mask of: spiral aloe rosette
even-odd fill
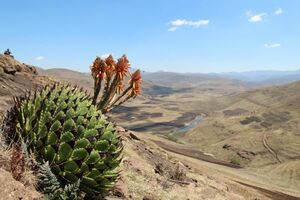
[[[62,186],[80,181],[80,189],[88,194],[96,194],[104,192],[112,186],[118,175],[115,169],[120,164],[120,155],[122,151],[122,145],[117,135],[113,124],[108,122],[105,117],[92,103],[87,95],[78,89],[67,86],[54,85],[45,87],[42,91],[36,93],[30,97],[16,99],[16,109],[11,109],[18,111],[16,130],[16,135],[18,140],[26,143],[29,151],[33,152],[39,162],[49,161],[52,172],[56,175]]]

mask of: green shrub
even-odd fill
[[[235,158],[231,158],[230,161],[230,163],[235,165],[240,166],[241,165],[240,160],[239,160]]]

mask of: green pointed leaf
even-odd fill
[[[60,100],[63,102],[60,102],[59,109],[59,110],[63,110],[67,108],[67,105],[64,100],[65,99],[67,98],[62,96],[61,95]]]
[[[88,129],[92,129],[96,126],[97,122],[97,118],[96,117],[92,117],[89,122],[88,125],[87,129],[88,127]]]
[[[53,132],[50,132],[50,133],[47,138],[47,144],[49,145],[53,145],[57,144],[58,140],[58,139],[57,135]]]
[[[104,170],[106,167],[107,169],[107,167],[103,161],[98,162],[100,161],[98,161],[95,166],[95,168],[96,168],[100,171]]]
[[[61,136],[61,137],[60,141],[63,142],[68,142],[74,140],[75,138],[72,133],[68,131],[68,132],[63,133]]]
[[[61,171],[60,167],[56,165],[57,166],[53,166],[52,165],[51,170],[54,174],[58,174],[62,172]]]
[[[117,147],[114,145],[110,145],[109,150],[108,148],[108,152],[113,153],[117,150]]]
[[[59,111],[54,117],[55,122],[57,120],[61,120],[65,118],[66,116],[63,111]]]
[[[116,137],[114,137],[111,141],[111,143],[115,145],[119,144],[120,141],[121,140]]]
[[[103,140],[109,140],[107,141],[113,140],[111,139],[115,136],[114,135],[113,133],[109,131],[105,131],[103,135],[102,135],[100,139]]]
[[[76,124],[79,125],[84,125],[86,120],[83,116],[79,116],[77,119]]]
[[[80,170],[84,175],[88,173],[89,172],[89,168],[87,164],[85,162],[83,163],[82,164],[80,168]]]
[[[64,132],[71,131],[76,128],[76,125],[73,119],[69,119],[66,121],[65,122],[63,126],[63,130]]]
[[[103,175],[103,177],[108,178],[117,178],[119,174],[120,173],[114,172],[105,172]]]
[[[100,157],[99,153],[95,150],[91,150],[93,151],[91,152],[89,157],[88,158],[86,162],[88,164],[93,164],[97,162],[100,158]]]
[[[80,125],[79,125],[77,129],[78,135],[81,135],[79,136],[83,137],[85,130],[84,126]]]
[[[88,110],[89,109],[85,106],[82,106],[81,108],[80,106],[76,112],[77,117],[78,116],[82,116],[86,114],[87,114]]]
[[[51,132],[55,132],[61,129],[61,125],[60,121],[55,121],[51,126],[50,130]]]
[[[73,150],[69,144],[67,143],[62,143],[59,147],[58,153],[59,155],[59,159],[60,161],[64,161],[70,158],[71,155]]]
[[[101,173],[95,168],[94,168],[85,176],[92,178],[96,177],[101,175]]]
[[[81,148],[86,148],[90,146],[90,144],[89,140],[85,139],[87,138],[83,138],[81,139],[80,139],[75,142],[74,149]]]
[[[93,179],[89,177],[84,176],[82,179],[82,182],[80,182],[84,185],[86,185],[90,187],[94,188],[98,186],[98,183]]]
[[[97,141],[95,144],[95,149],[99,151],[103,151],[108,150],[109,144],[110,143],[106,140],[99,140],[101,141]]]
[[[77,163],[71,160],[67,161],[64,165],[64,171],[69,172],[76,173],[79,169],[78,165],[76,164]]]
[[[67,119],[73,118],[75,115],[76,114],[73,108],[72,108],[68,109],[68,111],[66,113]]]
[[[78,177],[72,173],[70,172],[65,172],[61,173],[62,176],[69,181],[73,183],[77,182],[78,181]]]
[[[45,156],[47,160],[51,163],[54,159],[56,155],[56,153],[54,149],[51,145],[48,145],[45,149]]]
[[[82,160],[84,159],[89,155],[87,151],[83,148],[78,148],[80,149],[74,149],[71,157],[72,160]]]
[[[97,108],[96,110],[95,106],[91,106],[87,114],[88,117],[95,117],[98,115]]]
[[[39,130],[38,135],[39,139],[41,139],[47,136],[48,135],[48,131],[46,126],[44,124]]]
[[[85,139],[86,138],[93,137],[98,135],[98,131],[94,129],[88,129],[90,130],[86,130],[84,134]]]

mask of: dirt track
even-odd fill
[[[200,151],[195,149],[180,147],[174,145],[170,145],[163,142],[162,141],[152,140],[153,142],[163,149],[167,150],[167,151],[185,156],[212,163],[236,169],[241,168],[240,166],[235,165],[218,160],[208,155],[207,155]],[[280,192],[267,189],[238,181],[234,181],[236,182],[247,187],[248,187],[252,188],[262,193],[266,196],[274,200],[300,200],[300,197],[291,196],[291,195]]]
[[[236,182],[238,183],[245,186],[253,188],[259,191],[265,195],[266,196],[274,200],[299,200],[300,198],[298,197],[293,196],[279,192],[275,191],[268,190],[263,188],[247,184],[240,182]]]
[[[180,147],[176,147],[172,145],[169,145],[161,141],[153,140],[151,140],[155,143],[160,147],[168,151],[186,156],[193,158],[194,158],[208,162],[225,166],[233,168],[241,168],[240,166],[229,163],[222,161],[216,159],[211,156],[207,155],[200,151],[195,149],[185,148]]]

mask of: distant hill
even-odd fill
[[[300,80],[300,70],[296,70],[298,71],[258,71],[238,72],[229,72],[225,73],[211,74],[221,77],[239,80],[242,81],[250,82],[255,83],[261,85],[281,85],[289,83]]]
[[[223,108],[214,112],[208,117],[196,128],[185,134],[184,139],[187,142],[197,146],[202,150],[212,154],[219,158],[253,168],[274,181],[280,181],[280,184],[286,187],[291,185],[300,188],[300,136],[299,132],[300,126],[300,81],[282,86],[275,86],[266,88],[243,92],[237,95],[220,97],[224,103]]]

